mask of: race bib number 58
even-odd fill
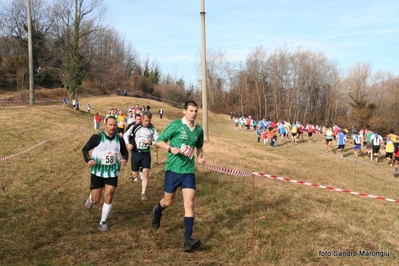
[[[115,153],[111,151],[107,151],[109,152],[104,152],[102,156],[101,164],[104,165],[112,165],[116,163],[116,153]]]
[[[186,156],[190,158],[191,159],[192,159],[194,154],[194,150],[189,146],[184,144],[183,143],[180,149],[180,153],[181,153]]]

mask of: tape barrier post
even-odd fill
[[[255,192],[254,194],[255,186],[254,182],[255,180],[255,176],[256,175],[252,174],[252,252],[254,252],[255,248],[255,214]]]

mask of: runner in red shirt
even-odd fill
[[[99,114],[100,113],[96,113],[96,115],[94,117],[94,128],[95,130],[99,130],[100,126],[101,118]]]
[[[314,125],[313,127],[311,120],[308,125],[307,124],[306,129],[307,133],[308,131],[309,143],[312,142],[313,142],[313,137],[312,137],[314,129]]]
[[[334,147],[337,148],[337,136],[340,132],[340,127],[336,125],[334,125],[333,129],[333,133]]]

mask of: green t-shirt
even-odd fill
[[[326,137],[325,135],[326,139],[330,139],[329,140],[333,138],[333,131],[331,129],[327,129],[326,133]]]
[[[191,149],[191,153],[194,154],[194,148],[203,148],[204,139],[203,130],[199,125],[195,123],[195,127],[192,131],[187,124],[183,123],[183,119],[172,121],[159,136],[157,142],[163,141],[167,143],[168,142],[173,147],[181,149],[187,144],[186,151]],[[194,156],[189,157],[181,153],[175,155],[169,151],[167,161],[165,167],[165,171],[170,171],[181,174],[195,173],[194,160]]]
[[[367,132],[366,137],[366,142],[370,142],[371,138],[372,135],[373,137],[374,133],[372,131],[368,131],[370,132]]]

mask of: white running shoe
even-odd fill
[[[106,223],[104,222],[100,222],[98,226],[99,230],[103,231],[101,232],[105,232],[109,231],[109,229]]]
[[[87,210],[90,210],[93,206],[93,202],[91,201],[90,196],[86,201],[85,206]]]

